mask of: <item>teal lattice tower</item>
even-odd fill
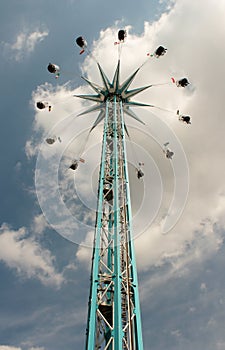
[[[98,192],[98,201],[96,217],[96,223],[92,261],[91,280],[87,326],[86,350],[126,350],[143,350],[142,332],[137,273],[134,249],[132,237],[132,217],[125,137],[128,132],[124,119],[124,113],[142,122],[130,108],[132,106],[151,106],[135,102],[131,102],[130,98],[151,86],[151,85],[131,90],[127,90],[139,70],[138,68],[123,84],[119,82],[120,60],[117,66],[112,83],[111,83],[98,63],[98,66],[103,83],[103,89],[84,78],[87,83],[95,90],[96,95],[78,95],[82,98],[97,102],[95,106],[90,108],[82,114],[100,110],[100,112],[91,130],[104,119],[104,124]]]

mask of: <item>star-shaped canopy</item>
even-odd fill
[[[112,83],[111,83],[102,69],[98,62],[98,66],[102,80],[103,84],[102,88],[91,82],[84,77],[82,77],[91,87],[97,94],[91,95],[73,95],[81,98],[92,101],[97,102],[97,104],[91,107],[78,115],[82,115],[96,111],[101,111],[91,129],[91,131],[104,119],[105,115],[105,104],[106,100],[113,99],[116,94],[118,100],[122,101],[124,113],[125,113],[143,124],[146,124],[129,108],[132,106],[146,106],[153,107],[153,105],[145,104],[137,102],[130,101],[130,97],[131,98],[141,92],[152,86],[150,85],[130,90],[128,90],[131,84],[140,69],[139,67],[126,81],[121,84],[119,80],[120,72],[120,61],[119,59],[117,66]]]

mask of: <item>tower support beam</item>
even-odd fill
[[[98,203],[92,263],[91,283],[87,327],[86,350],[143,350],[141,323],[136,266],[132,236],[132,219],[125,138],[123,110],[123,99],[115,93],[110,93],[105,102],[105,112],[101,159],[98,193]]]

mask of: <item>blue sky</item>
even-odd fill
[[[137,153],[145,162],[145,182],[137,183],[130,166],[134,217],[135,246],[137,254],[145,349],[189,350],[195,348],[201,350],[225,350],[224,325],[225,321],[224,234],[225,227],[224,214],[225,205],[224,196],[224,107],[223,66],[225,57],[224,40],[225,5],[223,1],[201,0],[195,3],[185,0],[163,1],[116,2],[67,0],[57,4],[53,1],[9,1],[1,0],[1,126],[0,134],[1,151],[0,272],[1,283],[0,296],[0,350],[48,350],[84,348],[90,269],[91,246],[93,227],[95,198],[102,127],[98,126],[88,142],[85,161],[74,179],[66,169],[74,153],[78,152],[87,129],[93,124],[96,115],[88,115],[76,120],[75,115],[86,106],[71,95],[90,92],[80,77],[81,72],[93,82],[101,84],[95,61],[88,55],[79,56],[79,49],[74,43],[76,36],[84,35],[94,55],[111,79],[116,66],[118,51],[114,44],[118,28],[127,27],[128,37],[121,54],[122,81],[146,60],[146,54],[161,44],[168,48],[167,54],[159,60],[148,60],[134,82],[135,86],[170,82],[171,76],[179,77],[186,76],[191,80],[190,88],[181,90],[170,84],[155,87],[139,95],[135,100],[161,106],[166,110],[144,108],[135,112],[147,123],[143,130],[135,121],[127,120]],[[174,162],[165,161],[160,145],[168,140],[175,151]],[[51,101],[53,108],[52,113],[36,110],[35,101],[42,98]],[[48,73],[46,67],[51,60],[61,66],[61,74],[58,81]],[[178,122],[175,111],[179,108],[183,113],[192,115],[192,123],[189,127]],[[62,143],[49,147],[43,142],[46,134],[62,136]],[[54,182],[54,167],[48,167],[61,155],[57,188]],[[58,188],[69,214],[59,210]],[[166,233],[163,224],[167,218],[173,229]],[[135,163],[130,146],[128,146],[129,161]],[[56,222],[55,213],[59,213],[60,220]],[[44,217],[37,198],[37,193],[44,213]],[[36,164],[37,158],[43,162]]]

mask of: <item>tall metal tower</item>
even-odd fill
[[[143,123],[130,108],[130,106],[152,106],[136,102],[131,102],[129,99],[152,85],[131,90],[127,90],[138,72],[140,67],[124,82],[120,85],[120,61],[119,59],[112,83],[107,77],[98,63],[98,66],[103,84],[102,89],[85,78],[83,78],[97,94],[91,95],[78,95],[78,97],[97,102],[95,106],[88,109],[83,114],[95,111],[100,112],[91,130],[104,119],[104,124],[98,192],[98,203],[96,217],[96,223],[92,261],[91,279],[87,326],[86,350],[126,350],[143,350],[143,345],[137,274],[134,247],[132,237],[132,215],[127,161],[125,135],[128,131],[124,119],[125,113]]]

